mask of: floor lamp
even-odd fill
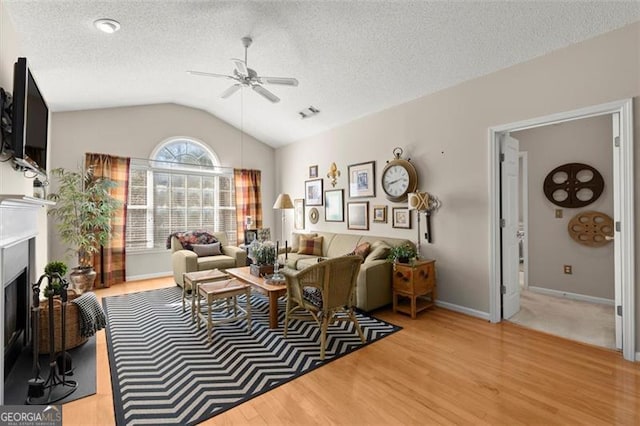
[[[283,193],[279,194],[273,206],[273,209],[280,209],[282,216],[282,229],[281,227],[282,239],[285,244],[285,260],[287,256],[287,243],[285,237],[286,214],[285,210],[292,209],[294,208],[292,201],[289,194]],[[274,267],[274,278],[285,279],[278,271],[279,265],[277,260],[278,254],[276,251],[276,261]]]

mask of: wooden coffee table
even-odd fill
[[[281,284],[267,283],[265,279],[250,274],[250,267],[242,267],[238,268],[232,268],[226,269],[226,273],[237,279],[250,285],[252,288],[260,293],[267,295],[269,299],[269,328],[278,328],[278,306],[277,299],[281,296],[286,295],[287,291],[285,281]]]

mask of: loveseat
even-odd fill
[[[411,241],[404,239],[364,235],[323,232],[299,233],[293,232],[291,250],[284,259],[285,255],[281,254],[279,258],[281,263],[285,264],[286,268],[301,270],[323,259],[335,257],[353,253],[355,249],[365,243],[371,244],[371,251],[365,256],[357,279],[356,296],[356,306],[363,311],[369,311],[390,304],[392,300],[392,264],[386,260],[391,247],[402,244],[409,244],[416,247]],[[305,237],[308,242],[309,237],[322,237],[321,252],[314,254],[307,254],[297,253],[300,249],[300,236]]]
[[[184,273],[215,269],[222,269],[246,266],[246,251],[238,247],[229,245],[227,236],[225,232],[210,232],[220,244],[219,247],[220,254],[210,254],[215,247],[206,247],[203,245],[199,245],[198,250],[186,250],[177,236],[171,236],[172,263],[175,282],[181,287],[184,285],[183,276]],[[200,255],[195,252],[198,251]]]

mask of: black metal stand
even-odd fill
[[[49,374],[47,379],[43,384],[40,375],[40,368],[38,360],[39,353],[38,330],[38,325],[39,317],[34,315],[34,368],[36,377],[29,381],[29,393],[25,404],[32,405],[46,405],[60,400],[66,397],[75,391],[78,385],[76,381],[66,379],[66,364],[62,370],[61,377],[58,375],[57,368],[55,348],[54,307],[53,299],[55,295],[51,292],[48,296],[49,316]],[[63,358],[66,350],[65,342],[66,326],[66,311],[68,282],[57,274],[54,276],[43,275],[33,287],[34,306],[37,306],[36,313],[39,313],[39,302],[40,284],[45,276],[50,284],[52,279],[59,279],[61,283],[61,288],[60,295],[62,303],[61,310],[61,354]]]

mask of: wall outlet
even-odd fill
[[[563,216],[563,210],[561,209],[555,209],[555,218],[562,218]]]
[[[564,273],[567,274],[572,274],[572,265],[564,265]]]

